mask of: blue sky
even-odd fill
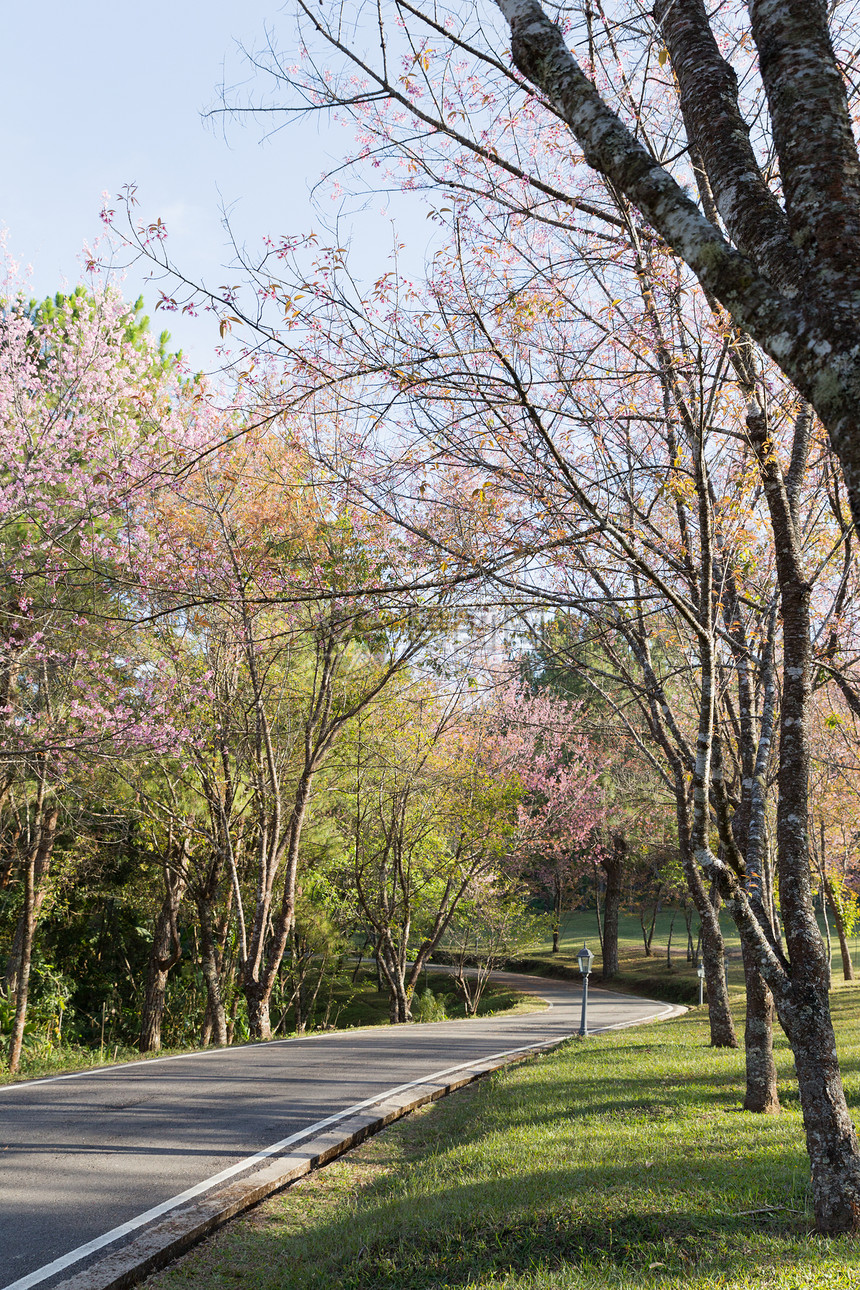
[[[6,110],[0,118],[0,224],[7,227],[10,253],[33,268],[33,290],[44,295],[78,279],[81,247],[98,236],[102,191],[115,195],[127,183],[137,183],[141,213],[148,219],[162,218],[169,228],[171,254],[193,276],[204,276],[212,283],[237,280],[220,272],[230,254],[219,208],[230,207],[232,227],[250,248],[265,234],[298,233],[335,219],[338,208],[323,198],[321,211],[312,207],[308,189],[350,143],[346,131],[305,120],[261,143],[259,127],[232,125],[227,136],[201,120],[200,112],[216,104],[221,80],[236,84],[250,76],[235,44],[260,47],[268,25],[288,47],[294,26],[291,7],[260,0],[210,0],[206,5],[152,0],[145,6],[84,0],[30,4],[4,2],[2,8]],[[392,236],[380,204],[354,227],[354,246],[360,271],[379,272]],[[191,321],[159,314],[154,320],[155,331],[166,325],[196,364],[209,367],[217,339],[214,319]],[[156,298],[138,273],[128,275],[125,294]],[[412,223],[417,240],[427,235],[423,211]]]

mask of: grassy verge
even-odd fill
[[[698,978],[692,965],[681,959],[675,959],[670,968],[664,956],[645,957],[640,951],[625,947],[619,949],[619,972],[606,983],[601,980],[602,963],[598,954],[595,958],[591,983],[597,986],[605,985],[607,989],[691,1006],[698,1004]],[[511,971],[581,982],[581,976],[575,956],[566,949],[556,954],[539,953],[509,961],[505,966]],[[729,988],[741,988],[743,984],[742,962],[729,962]]]
[[[633,964],[633,976],[650,975],[655,977],[682,980],[690,972],[686,960],[687,938],[684,920],[680,911],[673,917],[671,909],[664,909],[657,915],[651,957],[645,955],[639,918],[634,914],[623,912],[619,919],[619,947],[623,973]],[[549,941],[529,948],[529,955],[546,960],[561,960],[575,966],[575,954],[585,941],[597,956],[594,963],[595,973],[600,972],[599,942],[595,910],[578,910],[564,914],[562,922],[559,955],[551,955]],[[740,943],[737,931],[727,912],[723,909],[718,917],[729,958],[730,983],[742,983]],[[855,969],[860,968],[860,936],[849,937],[849,945]],[[834,976],[841,977],[839,946],[833,932]],[[698,921],[696,917],[693,928],[694,944],[698,937]],[[667,949],[671,935],[671,967],[667,962]],[[819,913],[819,925],[824,936],[824,923]]]
[[[50,1044],[37,1035],[34,1040],[26,1042],[19,1071],[14,1077],[5,1069],[0,1069],[0,1086],[19,1081],[97,1068],[102,1066],[200,1051],[194,1046],[161,1049],[142,1058],[135,1048],[120,1043],[99,1050],[73,1044]],[[348,975],[336,985],[333,994],[332,1022],[326,1029],[344,1029],[389,1023],[388,995],[375,990],[375,978],[362,971],[354,983]],[[491,982],[487,986],[478,1008],[478,1016],[491,1016],[501,1012],[533,1011],[547,1006],[542,1000]],[[437,1003],[441,1003],[448,1018],[454,1019],[466,1016],[463,1001],[452,978],[430,973],[426,982],[422,977],[420,993],[429,988]],[[281,1032],[280,1037],[289,1036],[292,1032]],[[0,1050],[5,1055],[6,1039]]]
[[[570,1043],[552,1055],[520,1065],[409,1118],[225,1228],[215,1238],[146,1283],[149,1290],[227,1290],[246,1284],[258,1290],[573,1290],[614,1288],[820,1290],[860,1285],[860,1247],[848,1239],[824,1240],[810,1234],[808,1172],[790,1053],[781,1037],[776,1041],[784,1112],[777,1118],[742,1114],[743,1054],[708,1049],[705,1017],[697,1010],[676,1021]],[[838,987],[832,996],[846,1086],[853,1105],[860,1101],[860,1042],[856,1027],[857,993]]]
[[[5,1067],[0,1068],[0,1086],[23,1081],[111,1066],[127,1062],[161,1058],[195,1050],[192,1048],[163,1048],[159,1052],[142,1055],[132,1046],[117,1044],[101,1050],[74,1044],[48,1044],[41,1042],[24,1049],[19,1070],[13,1077]],[[7,1057],[8,1039],[4,1036],[0,1053],[0,1061]]]

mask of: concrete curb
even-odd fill
[[[179,1256],[233,1217],[353,1148],[370,1136],[414,1110],[439,1099],[503,1067],[557,1047],[569,1036],[490,1062],[476,1063],[461,1075],[445,1082],[431,1082],[384,1100],[303,1144],[300,1148],[279,1157],[240,1180],[194,1200],[148,1228],[121,1249],[56,1285],[53,1290],[127,1290]]]
[[[54,1282],[50,1290],[127,1290],[176,1259],[223,1224],[317,1168],[322,1167],[403,1116],[507,1066],[547,1052],[576,1037],[570,1033],[451,1071],[451,1078],[422,1080],[386,1097],[278,1156],[236,1180],[195,1198],[146,1227],[125,1245],[61,1282]],[[599,1028],[594,1035],[676,1017],[689,1010],[682,1005],[668,1005],[653,1001],[663,1011],[653,1016]]]

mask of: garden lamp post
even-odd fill
[[[700,963],[697,969],[697,975],[699,979],[699,1006],[703,1006],[703,996],[705,972],[704,964]]]
[[[583,945],[582,949],[576,955],[583,978],[582,995],[581,1023],[578,1033],[582,1038],[588,1035],[587,1024],[588,978],[591,970],[591,966],[594,956],[587,946]]]

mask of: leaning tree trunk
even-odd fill
[[[829,1006],[829,966],[812,903],[809,822],[809,729],[812,676],[810,585],[803,574],[795,525],[779,459],[769,439],[765,413],[750,411],[746,417],[750,440],[757,455],[772,522],[783,626],[783,691],[780,721],[777,821],[777,870],[789,967],[780,980],[773,967],[774,996],[779,1018],[793,1051],[811,1169],[816,1228],[821,1233],[857,1232],[860,1227],[860,1148],[845,1100]]]
[[[692,899],[700,918],[701,954],[705,974],[711,1046],[737,1048],[738,1042],[730,1007],[725,976],[725,948],[717,914],[711,901],[700,871],[689,851],[685,822],[679,809],[680,838],[682,863]]]
[[[283,858],[284,882],[279,909],[276,918],[270,920],[268,903],[258,906],[248,947],[248,956],[242,967],[242,987],[246,999],[249,1030],[254,1039],[268,1040],[272,1038],[270,1011],[272,994],[295,920],[296,890],[300,841],[314,776],[314,769],[306,767],[296,787],[290,817],[280,849]],[[281,864],[277,850],[268,863],[276,870]],[[266,946],[267,928],[270,932]]]
[[[40,912],[48,891],[47,879],[51,864],[53,836],[50,845],[44,854],[39,850],[36,859],[33,880],[32,906],[28,911],[23,908],[17,921],[4,977],[3,988],[7,997],[17,997],[20,970],[30,923],[37,924]]]
[[[176,919],[186,884],[184,878],[171,878],[165,873],[166,892],[155,925],[141,1012],[141,1026],[137,1049],[142,1053],[161,1050],[161,1034],[166,998],[166,990],[169,972],[181,959],[181,947],[176,926]]]
[[[604,921],[603,938],[602,979],[608,980],[617,975],[619,968],[618,942],[619,918],[623,880],[627,850],[626,840],[617,834],[613,839],[612,854],[605,859],[603,865],[606,876],[606,886],[604,896]]]

